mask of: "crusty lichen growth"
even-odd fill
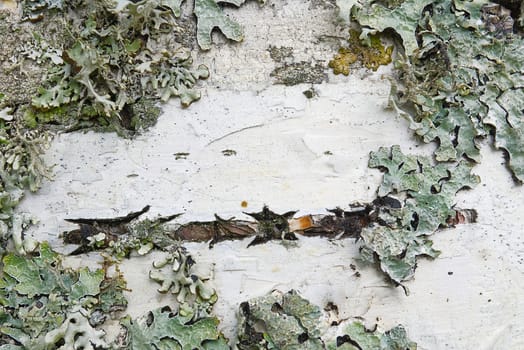
[[[282,46],[280,47],[270,45],[268,49],[266,50],[269,52],[271,59],[278,63],[287,62],[292,60],[293,58],[293,48],[291,47],[286,47]]]
[[[371,70],[375,71],[382,65],[386,65],[392,62],[393,46],[385,46],[378,35],[370,35],[369,40],[366,44],[360,40],[360,32],[352,29],[349,31],[350,35],[348,41],[350,46],[346,47],[341,47],[338,54],[329,63],[329,67],[333,69],[334,74],[338,74],[349,75],[350,67],[357,62],[361,62],[362,65]]]
[[[318,62],[300,61],[302,62],[283,63],[269,75],[275,79],[275,84],[282,84],[288,86],[292,86],[304,83],[315,84],[319,84],[327,79],[324,66]]]

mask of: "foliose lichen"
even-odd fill
[[[31,216],[23,213],[16,213],[15,208],[24,196],[25,189],[34,192],[38,190],[44,178],[49,176],[49,170],[43,163],[40,157],[48,145],[49,139],[48,134],[37,131],[26,131],[13,114],[9,99],[4,95],[0,94],[0,255],[1,257],[11,241],[14,245],[15,252],[24,253],[26,248],[30,250],[29,246],[24,247],[24,230],[32,221]]]
[[[158,290],[161,293],[165,293],[170,292],[175,295],[178,303],[178,311],[179,317],[188,320],[196,320],[210,315],[213,306],[217,300],[217,295],[214,288],[210,285],[212,277],[209,273],[207,276],[195,269],[195,261],[184,247],[179,247],[173,251],[169,253],[161,260],[153,263],[153,270],[150,271],[149,276],[153,281],[162,284]]]
[[[407,111],[402,112],[411,122],[410,128],[426,142],[438,141],[438,148],[435,154],[437,161],[453,161],[464,157],[476,162],[481,161],[477,140],[493,133],[495,146],[508,154],[508,165],[518,182],[524,181],[524,124],[522,116],[524,96],[524,57],[522,52],[523,38],[515,32],[515,22],[501,6],[487,1],[433,0],[418,1],[406,0],[394,7],[381,2],[367,1],[353,7],[353,17],[364,29],[363,34],[391,29],[401,37],[404,52],[395,63],[398,81],[393,92],[393,104]]]
[[[284,293],[277,290],[261,297],[254,298],[239,305],[239,324],[236,345],[239,350],[257,350],[270,349],[293,350],[297,349],[342,350],[416,350],[418,345],[408,339],[405,329],[399,325],[383,333],[378,330],[369,330],[359,321],[348,320],[341,322],[328,323],[329,318],[320,308],[301,296],[294,290]]]
[[[69,244],[74,244],[78,246],[71,254],[75,255],[92,251],[103,251],[110,254],[114,258],[118,260],[129,257],[131,253],[135,253],[139,255],[144,255],[150,252],[154,248],[165,251],[171,251],[179,248],[179,240],[170,228],[165,224],[180,215],[178,214],[163,217],[139,219],[141,215],[149,211],[150,206],[146,206],[138,212],[132,212],[125,216],[113,218],[90,218],[68,219],[65,220],[79,225],[79,229],[74,229],[63,234],[64,243]]]
[[[152,310],[145,315],[134,320],[128,317],[122,320],[122,325],[126,328],[127,332],[124,348],[131,350],[177,349],[184,350],[226,350],[230,349],[225,339],[217,329],[218,323],[218,319],[211,317],[201,318],[193,322],[188,322],[187,318],[181,317],[178,313],[174,312],[168,307]]]
[[[64,1],[63,8],[69,15],[63,20],[71,39],[54,50],[61,52],[61,59],[52,64],[37,95],[32,100],[33,113],[37,115],[41,112],[49,112],[64,106],[68,106],[68,114],[74,116],[77,124],[72,127],[80,127],[99,124],[105,127],[119,131],[138,131],[141,126],[141,119],[149,120],[156,117],[149,116],[147,110],[134,107],[138,104],[153,105],[155,101],[166,101],[172,96],[179,97],[182,105],[187,106],[200,98],[200,94],[194,87],[198,80],[208,78],[208,69],[204,66],[193,67],[190,50],[176,41],[173,34],[181,29],[172,10],[159,0],[126,2],[123,8],[117,8],[115,3],[103,1]],[[60,12],[51,15],[60,17]]]
[[[437,257],[441,253],[432,247],[432,242],[429,238],[438,228],[447,226],[450,219],[456,216],[454,206],[455,196],[457,192],[465,188],[472,188],[480,182],[478,176],[471,174],[472,165],[465,160],[458,163],[434,163],[430,157],[403,155],[398,145],[390,148],[381,148],[376,152],[371,152],[369,166],[385,170],[384,178],[378,190],[378,196],[393,195],[401,200],[401,206],[380,212],[380,220],[363,229],[361,235],[363,240],[362,255],[364,259],[379,263],[381,268],[394,282],[399,284],[413,276],[416,266],[417,256]]]
[[[32,256],[23,256],[13,253],[6,254],[2,261],[2,274],[0,280],[0,343],[5,344],[0,349],[13,348],[42,350],[68,348],[79,341],[85,344],[99,345],[103,343],[100,331],[96,331],[92,328],[104,322],[106,317],[98,317],[99,313],[111,315],[126,308],[127,302],[123,295],[125,283],[119,273],[111,277],[102,269],[92,271],[85,267],[77,270],[66,268],[62,265],[60,255],[52,250],[48,244],[44,241]],[[90,329],[96,337],[90,338],[78,337],[78,327],[82,327],[83,333]],[[59,347],[60,339],[65,340],[64,347]]]

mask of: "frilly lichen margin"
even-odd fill
[[[239,350],[264,349],[278,349],[285,350],[300,349],[321,350],[325,349],[332,350],[352,350],[356,349],[365,350],[416,350],[418,345],[408,339],[405,329],[400,325],[382,334],[378,329],[372,330],[367,329],[360,321],[350,320],[340,321],[336,313],[330,314],[330,311],[322,310],[301,296],[294,289],[285,293],[276,290],[264,296],[251,299],[240,304],[239,311],[239,330],[237,346]]]
[[[514,20],[502,6],[488,1],[434,0],[404,0],[393,4],[375,1],[361,1],[352,7],[352,17],[362,28],[362,38],[366,38],[367,34],[392,30],[401,38],[400,54],[395,64],[397,79],[392,96],[392,103],[405,110],[402,114],[411,121],[410,127],[425,142],[438,141],[436,159],[442,162],[459,160],[464,157],[475,162],[480,162],[478,140],[494,133],[493,146],[505,151],[508,157],[507,165],[518,182],[524,182],[524,103],[524,56],[523,52],[524,42],[518,26],[522,18]]]
[[[73,95],[72,96],[82,89],[84,89],[84,94],[92,98],[95,104],[100,104],[100,108],[94,106],[95,113],[100,113],[107,115],[118,105],[114,102],[110,101],[106,98],[106,94],[100,93],[93,88],[94,84],[90,81],[91,77],[89,72],[93,73],[93,70],[86,68],[90,62],[80,62],[86,57],[96,57],[96,53],[92,55],[86,51],[87,46],[82,43],[76,43],[66,52],[66,56],[71,62],[64,63],[70,65],[70,72],[74,68],[78,68],[80,73],[84,69],[84,73],[88,72],[89,74],[80,77],[78,84],[71,84],[76,86],[72,91]],[[408,199],[406,203],[416,209],[416,202],[422,199],[414,192],[412,188],[406,188],[401,191],[407,191]],[[37,99],[33,101],[35,107],[60,107],[58,106],[48,106],[40,102],[45,101],[45,91],[39,96],[41,100]],[[132,53],[138,43],[133,41],[125,48],[127,53]],[[406,276],[402,274],[398,278],[394,277],[398,275],[385,271],[386,273],[390,273],[390,277],[393,276],[393,280],[397,281],[402,281]],[[443,208],[448,211],[446,214],[451,215],[451,205],[446,199],[444,202],[445,206]],[[3,119],[7,122],[9,122],[9,115],[4,109],[2,116],[6,115]],[[452,191],[443,193],[447,196],[452,198],[456,191]],[[15,168],[19,168],[16,162],[16,157],[14,157],[11,163]],[[441,179],[438,179],[436,183],[431,186],[441,185],[443,189],[445,186],[440,183]],[[401,223],[405,223],[404,216],[399,216]],[[429,227],[435,229],[438,225],[434,226],[434,224],[430,222]],[[418,224],[417,228],[413,228],[415,232],[418,228]],[[366,240],[366,244],[370,244],[370,242]],[[65,333],[59,333],[65,337]],[[429,232],[432,230],[422,231],[425,232]],[[100,40],[99,36],[96,40]],[[109,81],[112,79],[107,79],[105,80]],[[69,327],[64,326],[64,329]],[[63,71],[59,74],[65,73]],[[69,95],[66,99],[71,97]],[[108,88],[110,92],[112,90]],[[410,194],[409,191],[413,191]],[[76,89],[81,89],[77,91]]]

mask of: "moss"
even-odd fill
[[[24,108],[23,119],[25,126],[32,129],[36,129],[40,127],[44,124],[64,124],[71,119],[70,111],[67,107],[61,106],[45,111],[39,111],[35,109],[30,107]]]
[[[340,48],[338,54],[329,63],[329,67],[333,69],[334,74],[338,74],[349,75],[350,70],[350,66],[357,62],[361,62],[363,66],[374,71],[375,71],[382,65],[386,65],[392,62],[392,58],[393,46],[384,46],[381,41],[380,37],[377,35],[370,35],[368,44],[364,44],[360,39],[360,32],[353,30],[349,30],[350,36],[348,40],[350,46]]]

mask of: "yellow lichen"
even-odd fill
[[[350,30],[350,37],[348,38],[349,46],[340,48],[338,54],[329,63],[329,67],[333,69],[334,74],[341,74],[348,75],[350,71],[350,66],[359,61],[367,68],[376,71],[380,65],[386,65],[392,62],[391,56],[393,51],[393,46],[384,46],[381,41],[379,35],[371,35],[369,38],[369,43],[366,44],[361,41],[359,37],[360,33],[355,30]]]
[[[350,71],[349,67],[358,60],[358,56],[350,49],[346,48],[340,48],[338,54],[334,58],[334,59],[329,62],[329,67],[333,69],[334,74],[338,74],[349,75],[349,71]]]

